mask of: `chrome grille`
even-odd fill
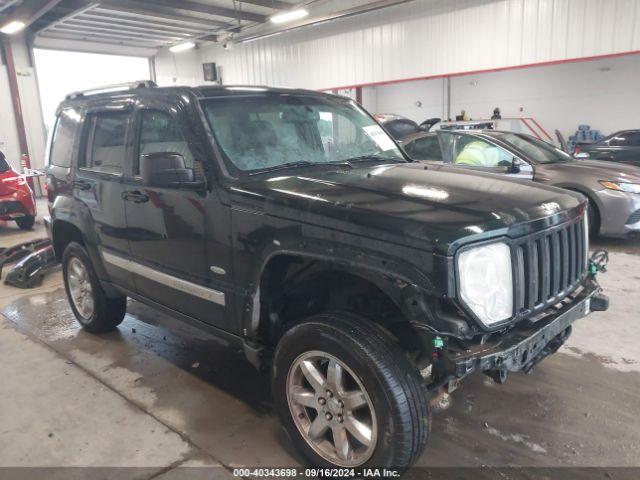
[[[583,278],[587,270],[587,240],[585,236],[585,219],[581,216],[578,220],[556,227],[541,234],[527,237],[516,242],[514,246],[515,274],[515,310],[517,316],[522,317],[555,304],[571,292]]]

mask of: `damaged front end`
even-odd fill
[[[430,342],[432,361],[427,370],[422,371],[428,389],[433,395],[433,403],[436,408],[446,408],[449,403],[448,394],[455,390],[462,379],[475,372],[482,372],[500,384],[504,383],[509,373],[516,372],[531,373],[536,365],[548,356],[556,352],[570,336],[573,323],[594,311],[606,311],[609,306],[609,299],[603,292],[596,279],[597,273],[606,271],[608,256],[605,251],[599,251],[592,255],[588,263],[587,273],[578,285],[567,295],[559,301],[533,316],[519,321],[510,328],[481,337],[473,342],[466,342],[452,337]]]

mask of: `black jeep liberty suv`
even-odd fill
[[[271,369],[273,394],[278,414],[293,442],[310,465],[347,467],[407,467],[421,454],[431,429],[430,407],[456,388],[462,377],[481,371],[501,384],[509,372],[530,371],[544,357],[555,352],[569,336],[572,322],[609,305],[590,269],[585,197],[569,191],[483,174],[413,163],[367,112],[348,98],[304,90],[249,87],[158,88],[146,81],[102,91],[71,93],[60,106],[48,153],[49,232],[62,267],[70,307],[84,330],[98,333],[113,329],[124,319],[128,296],[219,336],[243,348],[250,363]]]

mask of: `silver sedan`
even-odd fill
[[[530,180],[583,193],[589,200],[589,218],[592,233],[608,236],[623,236],[640,232],[640,167],[617,163],[592,160],[578,160],[550,144],[525,134],[490,130],[470,131],[451,130],[426,133],[417,133],[402,139],[401,144],[409,156],[417,160],[506,175],[516,178]]]

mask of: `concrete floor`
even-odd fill
[[[137,467],[120,473],[127,478],[175,478],[190,465],[189,475],[230,477],[233,467],[300,465],[273,411],[267,375],[257,373],[236,351],[134,301],[129,301],[128,316],[116,332],[97,336],[79,330],[64,297],[60,272],[50,273],[42,287],[26,291],[0,285],[0,466],[48,466]],[[434,416],[431,440],[418,466],[640,466],[640,333],[636,304],[640,287],[640,243],[598,240],[597,245],[612,249],[609,273],[600,277],[613,305],[607,313],[596,313],[575,324],[573,335],[561,352],[545,360],[531,375],[513,374],[502,387],[481,376],[473,376],[454,394],[451,408]],[[21,242],[24,236],[11,226],[0,224],[0,246]],[[43,235],[40,223],[31,237]]]

